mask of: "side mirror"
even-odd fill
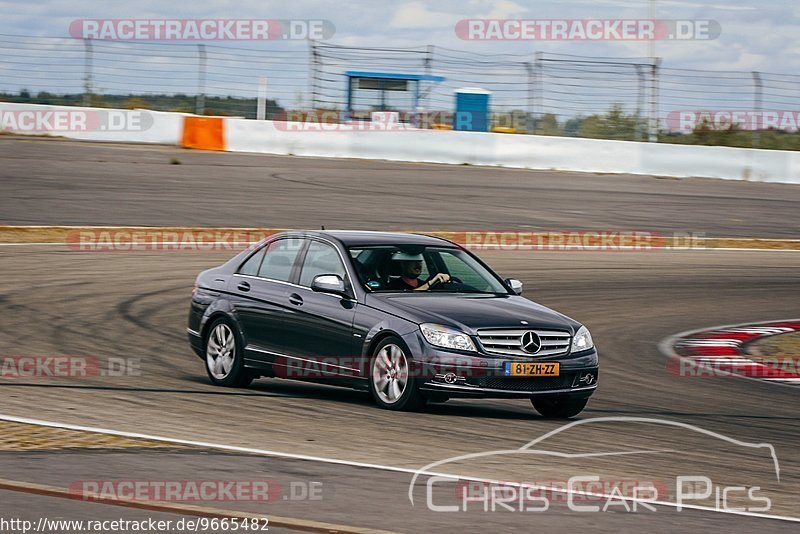
[[[316,292],[327,293],[343,296],[347,296],[344,280],[339,275],[333,274],[322,274],[314,277],[311,285],[311,289]]]
[[[516,279],[509,278],[505,279],[506,285],[517,295],[521,295],[523,291],[523,286],[522,282]]]

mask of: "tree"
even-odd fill
[[[147,101],[140,97],[136,96],[132,96],[123,102],[123,107],[126,109],[149,109],[151,106]]]
[[[563,135],[570,137],[575,137],[579,136],[579,132],[585,117],[579,116],[567,120],[564,124],[563,131]]]
[[[639,122],[639,117],[635,114],[626,114],[620,104],[614,104],[609,112],[604,115],[591,115],[583,120],[579,128],[579,136],[584,137],[602,139],[634,140],[637,126]]]
[[[551,113],[545,113],[540,119],[535,132],[540,135],[545,135],[558,136],[562,135],[556,115]]]

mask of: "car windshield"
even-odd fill
[[[370,291],[384,292],[391,291],[413,291],[417,286],[435,292],[484,293],[508,294],[508,290],[500,280],[469,253],[461,249],[429,246],[383,246],[352,247],[348,248],[361,283]],[[431,280],[431,287],[422,285]],[[440,273],[447,276],[439,276],[439,280],[434,279]]]

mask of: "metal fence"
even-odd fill
[[[550,113],[563,122],[577,116],[605,113],[615,104],[621,105],[630,113],[642,112],[642,101],[647,98],[645,91],[651,70],[645,60],[625,59],[582,58],[538,53],[531,55],[485,55],[431,46],[411,49],[355,48],[312,44],[312,101],[318,105],[340,107],[345,105],[344,83],[341,73],[347,70],[384,70],[389,66],[396,72],[436,73],[447,78],[443,83],[427,82],[425,107],[432,110],[452,109],[454,91],[465,86],[482,88],[491,92],[492,110],[498,112],[520,111],[534,119]]]
[[[103,41],[0,35],[0,99],[41,103],[137,107],[255,117],[260,78],[267,77],[267,119],[280,110],[343,109],[346,103],[346,70],[373,70],[419,74],[433,74],[445,77],[445,82],[423,82],[421,108],[432,111],[453,111],[455,89],[474,86],[491,91],[491,107],[494,125],[511,125],[517,132],[651,141],[668,134],[680,110],[734,110],[757,113],[772,110],[800,111],[800,75],[745,72],[716,72],[676,69],[647,58],[600,58],[543,53],[521,54],[483,54],[434,46],[403,48],[356,48],[316,42],[209,44]],[[773,129],[795,131],[798,126],[782,118]],[[764,127],[748,133],[754,146],[759,146]]]

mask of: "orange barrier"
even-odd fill
[[[214,117],[185,116],[183,123],[183,131],[180,146],[187,148],[222,151],[226,150],[224,134],[224,122],[222,118]]]

